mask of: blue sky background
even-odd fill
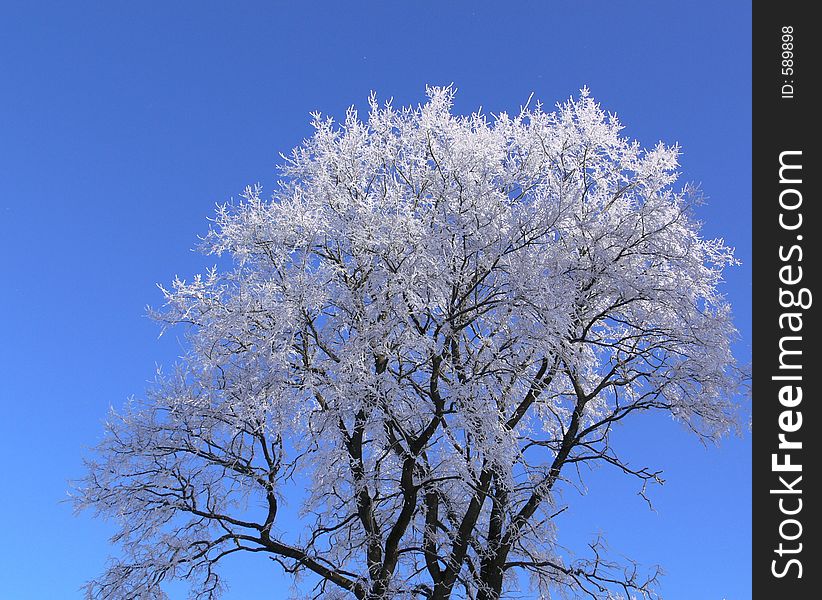
[[[209,262],[191,251],[215,204],[236,196],[247,183],[274,184],[278,152],[286,152],[310,134],[308,113],[314,109],[339,117],[351,103],[363,106],[371,89],[401,105],[423,101],[425,84],[456,84],[458,112],[516,110],[532,93],[549,106],[588,85],[594,97],[625,121],[626,133],[648,146],[659,140],[681,143],[683,181],[698,181],[710,202],[699,210],[706,236],[723,236],[745,264],[728,273],[726,287],[742,335],[738,356],[750,358],[751,322],[750,7],[748,2],[340,2],[33,2],[2,0],[0,4],[0,365],[0,456],[5,457],[0,502],[0,599],[79,598],[79,586],[103,569],[111,527],[86,515],[75,517],[65,499],[68,479],[81,476],[83,449],[99,441],[107,409],[144,390],[156,363],[169,365],[182,350],[174,334],[158,339],[159,327],[143,316],[145,305],[162,303],[155,284],[201,271]],[[590,494],[581,500],[568,493],[570,507],[561,526],[574,547],[602,530],[614,551],[666,569],[661,590],[668,600],[741,600],[750,597],[750,437],[728,440],[718,448],[707,448],[670,420],[644,418],[620,430],[617,442],[637,462],[665,469],[666,486],[652,491],[657,513],[648,511],[633,482],[602,469],[589,478]],[[252,557],[227,562],[231,598],[287,598],[288,583],[271,562]],[[172,598],[186,597],[176,586]]]

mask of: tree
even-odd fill
[[[172,375],[160,376],[145,400],[131,402],[107,423],[107,433],[75,494],[76,506],[117,520],[122,556],[87,590],[90,598],[160,598],[163,579],[188,578],[196,597],[215,598],[223,586],[215,568],[223,556],[239,552],[266,553],[289,575],[313,574],[318,598],[501,599],[526,573],[542,599],[561,592],[596,598],[655,597],[655,573],[616,564],[595,541],[591,558],[573,560],[559,550],[555,519],[562,510],[555,493],[578,477],[579,465],[605,463],[645,483],[659,481],[659,472],[626,464],[609,444],[617,423],[641,412],[666,411],[708,440],[737,426],[739,388],[745,379],[730,350],[735,335],[728,304],[716,290],[724,267],[735,263],[731,248],[701,237],[691,209],[700,197],[688,186],[675,191],[678,148],[660,144],[648,151],[620,135],[621,124],[591,99],[586,90],[549,113],[526,107],[516,116],[452,115],[452,88],[430,88],[425,105],[398,110],[371,97],[367,121],[350,108],[342,126],[314,114],[314,135],[285,159],[273,199],[263,201],[260,186],[247,188],[242,203],[221,206],[202,247],[207,254],[231,256],[231,266],[164,289],[166,307],[152,314],[164,323],[187,325],[188,352]],[[301,530],[278,522],[280,506],[287,497],[301,502]]]

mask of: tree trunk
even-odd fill
[[[504,574],[502,567],[496,564],[496,559],[489,562],[483,562],[481,569],[481,576],[482,586],[478,591],[477,600],[499,600],[501,596]]]

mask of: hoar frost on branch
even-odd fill
[[[656,598],[656,574],[612,562],[600,541],[591,544],[591,557],[571,560],[559,547],[555,519],[564,509],[556,495],[586,464],[605,463],[645,483],[659,481],[658,472],[628,465],[609,444],[613,426],[632,414],[665,410],[703,437],[715,439],[736,426],[742,374],[729,348],[736,335],[727,304],[717,290],[723,268],[736,262],[721,240],[704,240],[690,210],[699,197],[690,189],[675,190],[678,148],[660,144],[648,151],[620,135],[620,124],[589,97],[587,90],[546,114],[539,105],[512,116],[452,115],[452,88],[430,88],[425,105],[399,110],[372,97],[367,121],[350,108],[342,125],[314,114],[314,135],[287,157],[273,199],[264,201],[260,187],[247,188],[242,203],[220,207],[203,251],[233,258],[232,269],[173,283],[157,319],[187,326],[189,351],[173,375],[161,377],[146,399],[110,416],[105,437],[74,493],[76,506],[116,520],[122,554],[87,590],[88,598],[162,598],[161,581],[187,578],[196,598],[218,597],[223,585],[216,568],[223,557],[238,552],[266,553],[289,575],[313,574],[317,598],[465,598],[487,600],[505,597],[527,574],[538,597]],[[282,524],[278,510],[287,496],[302,501],[301,521]]]

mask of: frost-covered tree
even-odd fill
[[[735,335],[727,303],[717,291],[723,268],[736,262],[723,241],[702,239],[691,209],[698,197],[691,188],[674,189],[679,148],[659,145],[648,151],[620,135],[621,125],[589,97],[587,90],[548,113],[528,106],[515,116],[453,115],[451,88],[430,88],[425,105],[399,110],[372,97],[367,121],[351,108],[340,126],[315,114],[313,135],[283,161],[282,178],[269,201],[258,186],[246,189],[243,202],[222,206],[202,246],[207,254],[230,256],[231,265],[165,289],[166,307],[153,314],[166,324],[185,324],[188,350],[173,375],[161,376],[147,397],[110,416],[105,437],[75,492],[76,506],[117,520],[121,552],[101,578],[88,585],[89,598],[162,598],[161,582],[179,577],[191,581],[194,597],[215,598],[223,587],[216,568],[223,557],[238,552],[267,553],[289,576],[311,575],[321,598],[468,598],[486,600],[504,597],[528,575],[537,597],[655,598],[655,574],[611,561],[595,541],[587,558],[572,558],[559,545],[555,520],[563,510],[556,492],[578,480],[581,464],[603,463],[638,479],[639,486],[659,480],[657,471],[628,465],[609,444],[615,424],[637,413],[663,410],[710,440],[735,427],[741,374],[729,347]],[[280,508],[287,499],[300,505],[300,519],[283,523]]]

